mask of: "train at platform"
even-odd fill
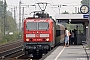
[[[35,14],[35,11],[33,17],[29,17],[24,20],[23,25],[23,36],[24,48],[25,54],[29,56],[30,57],[42,57],[42,55],[48,53],[48,51],[49,51],[53,48],[61,43],[64,43],[65,31],[65,27],[61,24],[57,24],[55,20],[51,18],[50,18],[49,14],[42,12],[37,12],[39,13],[36,12]]]

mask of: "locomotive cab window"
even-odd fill
[[[27,22],[26,25],[27,30],[48,30],[49,28],[49,23],[45,22]]]
[[[39,22],[38,25],[38,29],[41,30],[48,30],[49,26],[49,23],[45,22]]]
[[[37,23],[35,22],[27,22],[26,25],[26,29],[29,30],[37,30]]]

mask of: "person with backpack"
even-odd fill
[[[67,29],[66,27],[65,29],[65,47],[68,47],[69,45],[69,39],[70,33]]]

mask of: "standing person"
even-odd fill
[[[70,29],[69,41],[69,45],[71,45],[71,33],[72,31]]]
[[[74,44],[77,45],[77,31],[78,30],[74,29]]]
[[[68,32],[67,28],[65,28],[65,48],[67,46],[68,48],[69,44],[69,32],[68,34],[69,30]]]
[[[75,40],[74,42],[75,38],[74,35],[74,31],[72,29],[71,36],[71,44],[74,44]]]

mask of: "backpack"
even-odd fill
[[[68,36],[70,36],[71,35],[69,31],[68,32]]]

